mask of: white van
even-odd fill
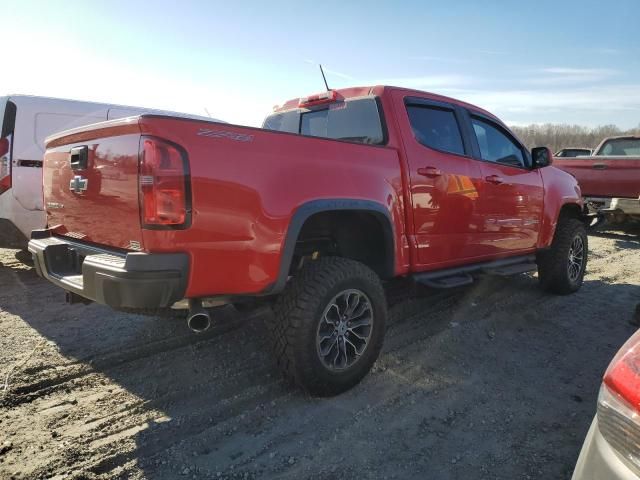
[[[148,113],[165,114],[211,120],[210,118],[151,109],[23,95],[11,95],[0,98],[0,247],[26,248],[27,241],[32,230],[44,228],[46,222],[43,207],[42,176],[42,159],[44,152],[44,141],[47,136],[68,129],[102,121]]]

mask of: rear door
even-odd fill
[[[471,112],[469,119],[472,128],[475,154],[481,160],[482,184],[480,199],[480,209],[482,217],[480,232],[483,253],[493,256],[536,249],[543,211],[544,189],[539,170],[531,170],[528,152],[506,128],[492,119],[478,113]]]
[[[9,195],[8,191],[12,186],[12,163],[11,158],[13,134],[15,126],[16,108],[15,104],[10,101],[9,97],[0,97],[0,195],[4,194]]]
[[[478,255],[479,240],[478,231],[478,190],[481,179],[480,163],[473,159],[468,136],[463,134],[462,119],[459,107],[448,103],[415,97],[402,98],[401,92],[396,105],[404,107],[404,112],[399,112],[398,118],[403,131],[411,133],[403,138],[409,168],[411,196],[418,267],[429,268],[447,267],[465,263]]]

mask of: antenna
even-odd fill
[[[204,109],[206,113],[209,118],[212,118],[210,113],[206,107],[204,107]]]
[[[321,64],[319,64],[319,66],[324,82],[325,86],[327,91],[330,91],[330,89],[329,87]]]

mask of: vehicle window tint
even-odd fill
[[[370,144],[383,144],[385,139],[381,117],[376,99],[372,97],[367,97],[333,103],[328,106],[317,107],[311,110],[298,110],[282,113],[276,113],[266,118],[262,128],[273,130],[290,132],[319,137]]]
[[[301,118],[300,133],[307,135],[323,137],[369,144],[382,144],[384,140],[382,125],[377,103],[373,97],[364,99],[353,100],[331,104],[328,108],[303,112]]]
[[[508,165],[522,167],[526,166],[525,159],[521,147],[511,138],[500,129],[490,123],[472,116],[472,123],[478,142],[482,159],[493,162]]]
[[[299,133],[300,121],[300,111],[291,111],[287,112],[273,114],[267,117],[264,122],[262,128],[272,130],[293,133]]]
[[[409,105],[407,109],[411,125],[414,135],[418,142],[426,146],[443,151],[462,155],[465,154],[464,146],[459,126],[453,111],[442,108],[413,105]]]
[[[13,133],[14,133],[17,108],[14,102],[8,100],[8,97],[0,97],[0,138],[4,138]]]
[[[626,138],[622,139],[616,139],[608,140],[599,151],[597,155],[624,156],[640,156],[640,138],[632,139],[634,138]]]
[[[586,149],[563,149],[560,151],[555,155],[556,157],[573,158],[581,156],[589,156],[591,153],[591,151]]]

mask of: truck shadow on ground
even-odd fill
[[[48,414],[47,424],[59,437],[36,439],[45,449],[51,441],[68,441],[67,454],[40,467],[45,477],[67,471],[108,478],[141,475],[147,478],[175,478],[179,475],[200,478],[367,478],[428,476],[432,478],[518,478],[528,474],[541,478],[568,478],[594,410],[600,375],[617,349],[634,330],[626,321],[637,300],[637,285],[587,281],[579,293],[561,298],[539,291],[535,278],[525,275],[509,279],[486,278],[465,289],[435,292],[402,302],[392,308],[385,346],[370,375],[355,389],[333,399],[311,399],[282,380],[269,353],[262,317],[271,313],[263,309],[252,316],[240,315],[231,308],[219,311],[218,326],[198,337],[187,330],[185,322],[123,314],[98,305],[65,305],[61,291],[38,278],[33,270],[20,265],[0,267],[0,285],[10,286],[0,294],[2,310],[18,316],[40,335],[53,343],[61,358],[58,365],[36,360],[16,374],[6,406],[15,409],[30,405]]]
[[[591,236],[616,240],[616,247],[623,249],[636,249],[640,248],[640,225],[636,222],[632,223],[628,223],[621,226],[616,225],[615,227],[606,225],[598,230],[591,230],[587,233]]]

